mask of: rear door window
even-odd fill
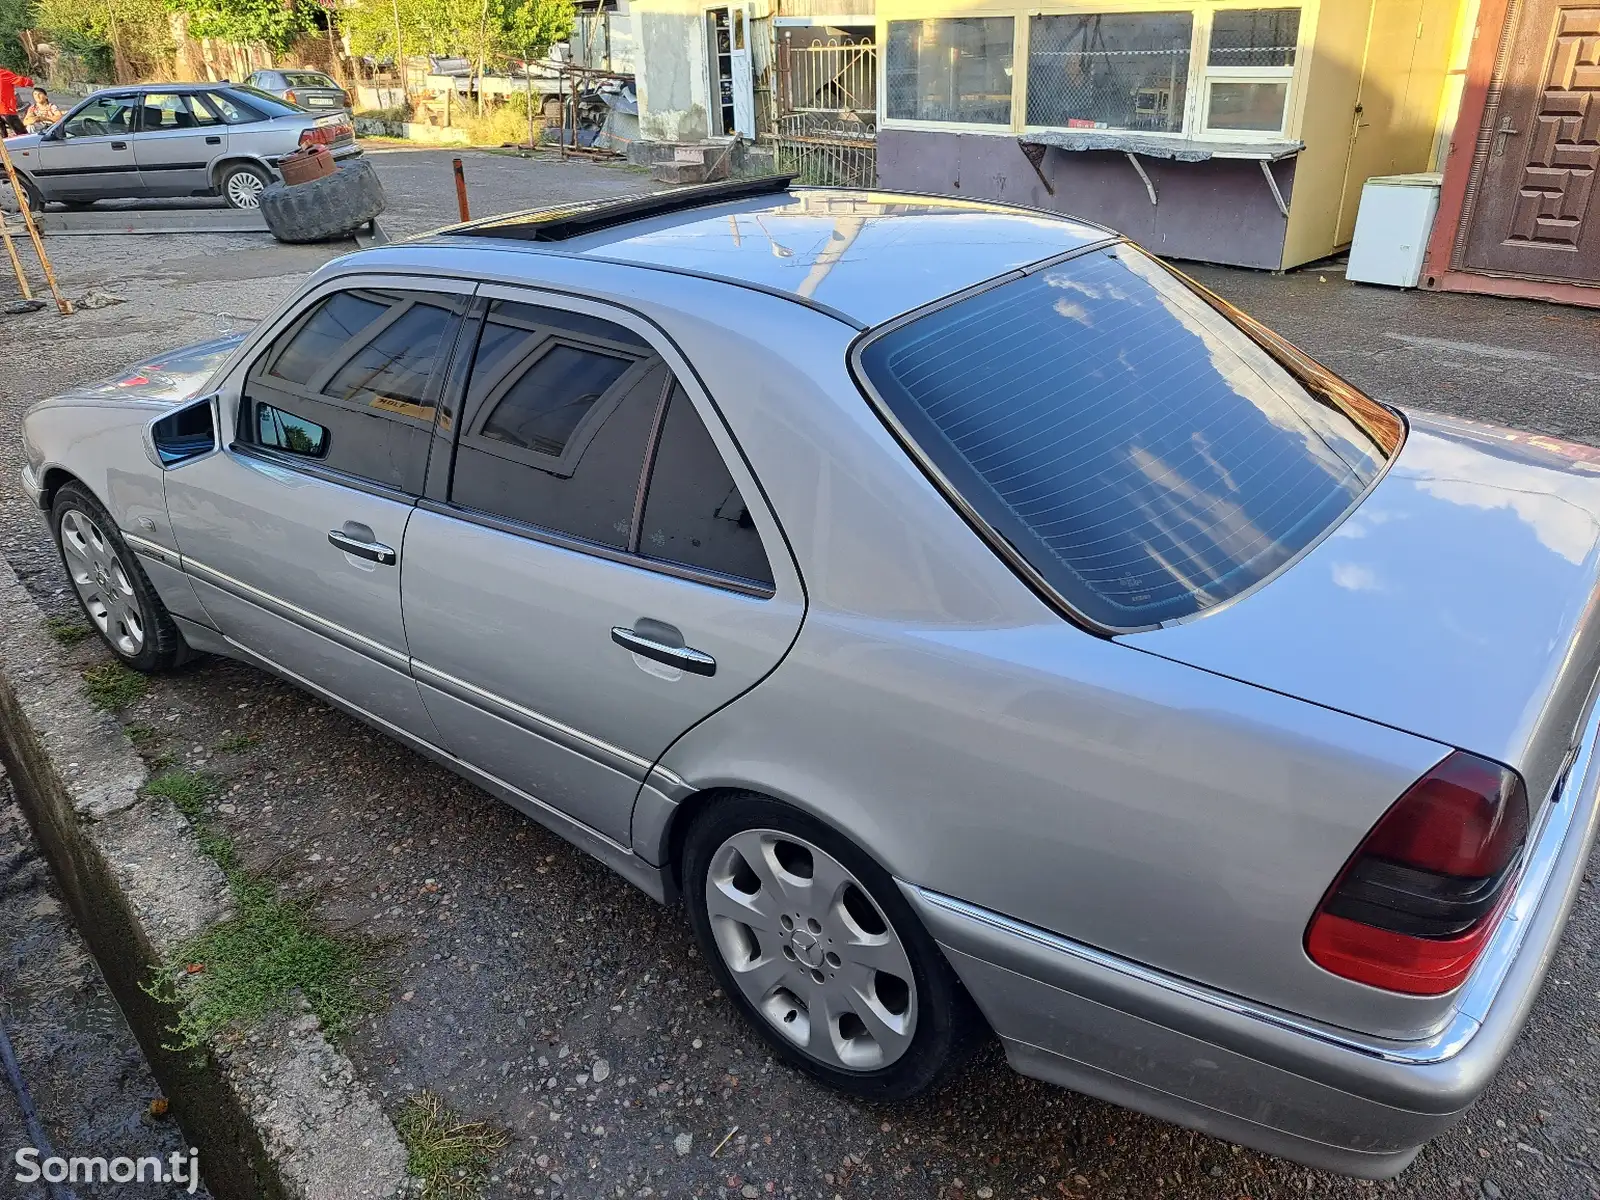
[[[403,289],[359,288],[331,293],[290,325],[254,362],[248,372],[239,429],[242,443],[303,459],[314,459],[331,469],[414,495],[421,493],[441,380],[459,328],[461,302],[454,296]]]
[[[861,349],[857,365],[893,424],[979,524],[1001,553],[1076,613],[1110,630],[1142,629],[1202,612],[1262,582],[1330,529],[1378,476],[1403,435],[1399,417],[1360,394],[1245,317],[1138,250],[1127,245],[1078,257],[959,301],[887,331]]]

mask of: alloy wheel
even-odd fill
[[[840,861],[801,837],[771,829],[751,829],[730,836],[709,860],[705,901],[715,944],[741,992],[778,1032],[806,1054],[829,1067],[868,1072],[891,1065],[908,1050],[916,1030],[917,996],[909,956],[899,936],[862,884]]]
[[[251,171],[239,171],[231,175],[226,184],[227,199],[237,209],[255,209],[259,207],[261,194],[265,187],[265,183]]]
[[[136,658],[145,644],[146,621],[132,584],[115,550],[104,532],[92,518],[79,509],[69,509],[62,515],[59,526],[61,546],[71,580],[89,615],[107,641],[126,657]]]

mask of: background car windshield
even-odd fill
[[[339,86],[328,76],[309,72],[286,72],[283,77],[286,85],[291,88],[320,88],[335,89]]]
[[[1146,628],[1211,608],[1260,582],[1331,528],[1381,470],[1402,437],[1399,419],[1139,250],[1127,245],[1078,257],[937,310],[868,343],[859,355],[862,371],[911,441],[995,535],[1073,610],[1099,625],[1118,630]]]

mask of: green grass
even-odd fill
[[[142,697],[148,689],[148,680],[142,675],[129,669],[118,662],[105,662],[83,672],[84,691],[93,704],[110,711],[122,709]]]
[[[44,623],[47,632],[52,639],[64,646],[74,646],[92,636],[94,631],[90,626],[75,618],[54,616],[46,618]]]
[[[431,1200],[469,1200],[480,1195],[491,1163],[508,1142],[506,1134],[485,1123],[461,1121],[447,1109],[438,1095],[426,1090],[408,1100],[399,1115],[395,1126],[408,1152],[408,1173],[424,1181],[424,1195]]]
[[[145,785],[145,795],[167,799],[191,822],[201,850],[221,867],[235,902],[235,915],[183,944],[170,961],[157,968],[146,993],[173,1004],[177,1011],[172,1051],[199,1049],[224,1030],[261,1021],[270,1014],[288,1011],[295,992],[303,995],[329,1037],[337,1040],[361,1014],[370,1011],[377,986],[371,967],[375,946],[327,932],[316,916],[313,898],[282,898],[272,881],[243,869],[232,841],[214,827],[208,807],[218,790],[213,779],[192,771],[170,770]]]
[[[160,732],[152,727],[139,724],[131,724],[124,727],[125,734],[135,747],[142,749],[151,745],[160,738]]]
[[[255,735],[244,733],[231,734],[220,739],[215,743],[215,749],[220,752],[231,753],[240,753],[256,745],[258,740]]]

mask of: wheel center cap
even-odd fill
[[[815,935],[803,929],[795,931],[792,938],[792,945],[798,959],[810,967],[815,968],[820,966],[823,960],[823,953]]]

